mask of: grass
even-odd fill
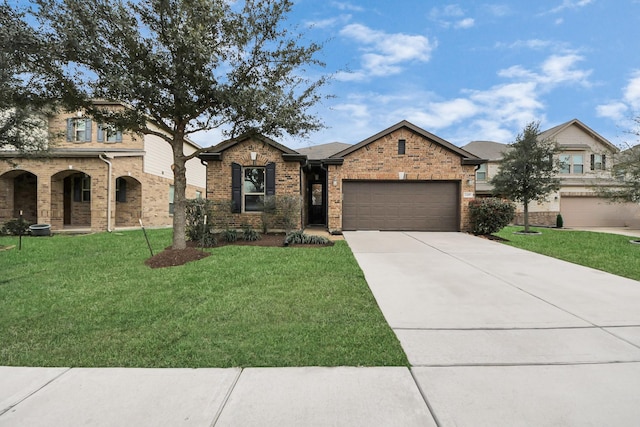
[[[532,230],[541,232],[541,235],[517,235],[512,233],[523,228],[512,226],[494,234],[508,240],[506,244],[600,270],[640,281],[640,245],[628,243],[634,237],[603,233],[542,228],[532,228]]]
[[[150,367],[349,366],[409,366],[397,339],[385,321],[348,246],[343,242],[325,248],[278,248],[231,246],[212,249],[212,256],[179,267],[151,269],[143,264],[149,253],[141,231],[81,236],[23,237],[23,250],[11,249],[0,253],[0,366]],[[171,230],[149,230],[149,235],[155,253],[170,244]],[[13,245],[16,238],[2,237],[0,245]]]

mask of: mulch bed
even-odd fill
[[[168,247],[163,251],[146,260],[145,264],[152,268],[161,268],[182,265],[192,261],[196,261],[212,255],[210,253],[201,249],[198,242],[188,241],[186,249],[175,250]],[[239,240],[235,242],[227,242],[221,239],[214,247],[219,247],[231,245],[244,246],[284,247],[284,234],[268,234],[261,235],[261,239],[254,241]],[[330,242],[325,245],[294,245],[288,247],[317,247],[332,246],[334,242]]]

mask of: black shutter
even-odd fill
[[[590,156],[590,170],[595,170],[595,156],[596,155],[592,154]]]
[[[602,157],[602,170],[605,170],[606,168],[606,155],[603,154]]]
[[[275,195],[276,177],[276,163],[270,163],[266,165],[265,170],[266,175],[265,179],[266,183],[266,191],[265,195],[270,196]]]
[[[232,163],[231,167],[232,173],[232,205],[231,209],[232,213],[240,213],[242,209],[242,169],[241,165],[236,163]]]

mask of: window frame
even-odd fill
[[[558,158],[560,163],[560,168],[558,172],[561,175],[584,175],[585,171],[584,166],[585,157],[584,153],[577,154],[573,153],[561,153]],[[580,162],[575,162],[576,158],[580,158]],[[579,167],[580,172],[575,171]]]
[[[91,177],[88,175],[81,176],[77,176],[73,178],[73,201],[78,203],[91,202]]]
[[[484,164],[480,164],[476,172],[476,181],[479,182],[486,182],[488,177],[488,170],[487,163],[482,163]],[[484,178],[481,178],[480,174],[484,174]]]
[[[80,143],[91,142],[91,138],[92,128],[91,119],[88,118],[78,117],[67,118],[67,142]],[[82,128],[80,128],[80,124],[82,124]]]
[[[247,213],[264,212],[264,200],[267,194],[266,189],[266,166],[243,166],[242,169],[242,212]],[[257,170],[262,171],[262,191],[260,192],[255,191],[247,192],[246,189],[247,178],[246,172],[250,170]],[[258,198],[262,196],[262,209],[255,209],[247,210],[247,196],[253,197],[258,196]]]
[[[107,143],[118,143],[122,142],[122,131],[119,130],[112,125],[106,124],[98,124],[97,140],[98,142]]]
[[[399,139],[398,142],[398,155],[405,155],[406,153],[406,140],[404,139]]]

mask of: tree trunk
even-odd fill
[[[526,234],[527,233],[529,232],[529,224],[528,209],[529,201],[524,201],[524,228],[525,226],[524,230]]]
[[[184,159],[183,149],[184,137],[176,137],[172,143],[174,162],[173,166],[174,182],[174,202],[173,225],[173,236],[172,249],[186,249],[186,163]]]

